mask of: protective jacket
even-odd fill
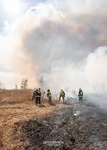
[[[51,97],[51,92],[49,90],[47,93],[47,97]]]
[[[65,92],[62,90],[61,89],[60,95],[61,97],[65,97]]]
[[[79,90],[78,97],[83,97],[83,91],[81,90]]]
[[[41,91],[39,89],[38,91],[38,97],[42,96],[41,95]]]

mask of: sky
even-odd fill
[[[107,1],[105,0],[66,0],[40,0],[1,0],[0,3],[0,81],[5,88],[15,88],[15,83],[20,89],[20,85],[23,78],[28,78],[28,88],[34,88],[41,87],[46,89],[49,88],[55,91],[56,90],[64,89],[65,90],[77,90],[81,87],[84,91],[91,92],[103,92],[107,91],[107,26]],[[40,86],[41,78],[43,82]]]

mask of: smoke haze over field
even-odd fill
[[[98,0],[93,2],[92,0],[64,1],[60,2],[56,0],[53,2],[51,1],[39,3],[29,8],[29,10],[19,18],[11,23],[5,22],[5,26],[3,34],[1,34],[0,39],[0,46],[1,44],[0,55],[1,59],[0,64],[0,68],[6,68],[1,71],[2,73],[0,76],[1,80],[10,84],[7,86],[11,88],[14,84],[20,85],[21,80],[24,78],[28,78],[29,82],[29,87],[34,87],[39,86],[38,80],[43,77],[43,86],[47,88],[56,89],[56,90],[62,88],[76,89],[76,90],[80,87],[87,91],[107,91],[107,40],[107,30],[106,26],[107,18],[106,16],[107,12],[107,4],[106,0]],[[7,80],[7,76],[9,77]]]

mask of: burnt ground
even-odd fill
[[[84,103],[80,103],[77,101],[72,101],[70,105],[66,104],[65,104],[60,108],[57,110],[52,112],[51,115],[49,112],[47,115],[37,118],[39,117],[34,117],[31,119],[27,119],[29,120],[15,122],[11,129],[11,135],[10,144],[14,143],[13,144],[13,148],[12,145],[9,150],[11,149],[20,150],[107,150],[107,114],[103,112],[98,108],[85,102]]]

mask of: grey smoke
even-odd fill
[[[103,10],[101,9],[107,1],[98,1],[96,7],[91,7],[96,2],[88,1],[80,1],[72,2],[66,1],[65,5],[55,0],[54,4],[42,4],[32,7],[21,19],[17,24],[14,29],[15,34],[18,35],[19,39],[17,46],[17,50],[15,54],[15,62],[18,60],[17,64],[14,62],[14,69],[16,73],[20,72],[21,76],[26,75],[29,79],[29,84],[31,87],[40,86],[38,81],[40,77],[43,77],[46,88],[57,89],[64,88],[77,89],[80,87],[87,91],[89,90],[93,91],[94,83],[100,86],[104,83],[105,89],[107,88],[106,79],[104,73],[107,74],[106,64],[107,64],[107,53],[106,42],[107,36],[106,22],[107,22],[105,5]],[[94,76],[97,70],[98,75]],[[71,10],[69,6],[73,6]],[[101,13],[97,10],[101,10]],[[99,56],[97,52],[97,51],[99,51]],[[98,65],[101,67],[96,67]],[[77,5],[78,11],[76,8]],[[56,3],[58,4],[56,7]]]

